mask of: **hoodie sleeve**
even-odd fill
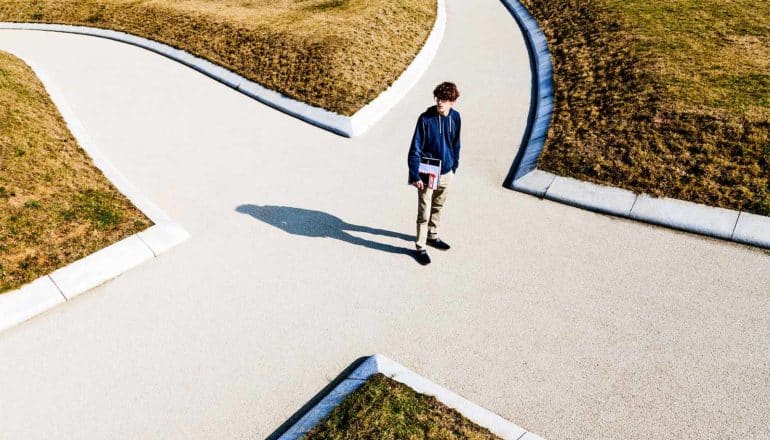
[[[454,163],[453,172],[456,172],[459,166],[461,143],[460,137],[461,133],[461,118],[458,112],[457,116],[456,125],[457,127],[454,138],[452,148]]]
[[[420,117],[417,122],[408,155],[409,179],[408,183],[411,184],[421,179],[418,172],[422,153],[423,145],[425,137],[425,125],[422,117]]]

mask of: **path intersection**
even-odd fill
[[[190,232],[191,238],[179,247],[60,307],[0,334],[0,427],[7,438],[265,438],[354,360],[378,352],[545,438],[770,437],[770,254],[752,248],[587,212],[502,188],[522,136],[529,108],[530,76],[526,47],[515,22],[500,2],[449,0],[446,36],[431,68],[404,100],[362,137],[345,139],[284,115],[190,69],[148,51],[102,39],[43,32],[0,31],[0,48],[39,65],[60,89],[101,150],[144,193]],[[432,265],[422,268],[409,256],[416,198],[406,183],[406,153],[416,118],[430,103],[432,86],[445,79],[457,82],[463,94],[456,107],[463,115],[463,156],[446,210],[442,235],[453,245],[449,253],[432,252]],[[299,223],[283,228],[286,217]]]

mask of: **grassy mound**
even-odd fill
[[[653,2],[645,0],[521,0],[539,21],[548,39],[554,62],[555,108],[550,132],[539,167],[556,173],[633,190],[766,215],[770,215],[770,2],[759,0],[681,0],[673,2]]]
[[[430,33],[436,14],[436,0],[74,0],[4,0],[0,5],[0,21],[44,22],[82,25],[123,31],[177,47],[221,65],[267,87],[304,102],[349,116],[378,96],[407,68]]]
[[[485,429],[471,422],[456,411],[445,406],[434,398],[417,393],[409,387],[378,373],[336,407],[325,422],[317,426],[306,435],[305,440],[381,439],[386,440],[458,439],[489,440],[498,438]]]
[[[0,292],[16,288],[150,226],[151,222],[111,185],[109,181],[93,166],[89,157],[80,149],[43,87],[34,74],[22,61],[6,53],[0,52]]]

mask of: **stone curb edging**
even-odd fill
[[[40,278],[15,290],[0,294],[0,332],[27,320],[75,297],[114,278],[146,261],[155,257],[187,239],[189,235],[183,228],[172,222],[166,222],[152,226],[144,231],[126,238]]]
[[[188,66],[250,97],[287,114],[321,128],[346,137],[353,137],[361,135],[379,120],[407,94],[429,67],[437,52],[443,37],[446,24],[446,13],[445,0],[437,0],[437,15],[430,35],[410,65],[391,85],[376,98],[351,116],[346,116],[304,103],[267,88],[209,61],[168,45],[123,32],[83,26],[35,23],[0,22],[0,29],[49,31],[93,36],[117,41],[140,47],[159,54]]]
[[[50,78],[45,70],[35,63],[28,60],[23,61],[32,69],[45,88],[49,96],[64,120],[68,128],[79,144],[92,160],[94,164],[117,189],[124,195],[140,210],[155,223],[170,222],[169,216],[142,194],[101,152],[79,119],[69,105],[63,94]]]
[[[538,160],[544,146],[550,123],[553,107],[553,65],[546,38],[537,22],[523,5],[517,0],[501,0],[504,5],[514,17],[523,33],[530,58],[530,63],[532,67],[532,82],[531,103],[527,124],[521,145],[527,147],[520,149],[505,180],[505,186],[536,169]]]
[[[436,20],[429,36],[416,56],[407,68],[389,88],[382,92],[379,96],[359,110],[351,118],[351,134],[346,136],[359,136],[374,125],[378,121],[392,108],[405,97],[408,91],[415,86],[424,73],[428,70],[437,53],[445,33],[447,17],[445,0],[437,0],[437,7]]]
[[[671,198],[657,198],[623,189],[556,175],[537,169],[537,162],[542,151],[550,122],[553,106],[552,62],[545,37],[537,22],[517,0],[502,0],[522,28],[529,51],[533,70],[533,102],[527,128],[522,145],[504,185],[518,191],[592,211],[631,219],[764,248],[770,248],[770,218],[744,212],[719,208]]]
[[[12,291],[0,294],[0,332],[46,311],[125,272],[142,263],[159,255],[189,238],[188,232],[168,217],[165,213],[142,194],[114,167],[98,149],[58,89],[41,68],[25,60],[43,84],[69,129],[80,145],[92,159],[95,165],[112,183],[123,194],[154,223],[152,227],[124,239]]]
[[[714,207],[672,198],[658,198],[645,194],[637,194],[632,191],[555,175],[541,170],[536,170],[513,182],[513,189],[540,197],[600,213],[622,217],[757,247],[770,249],[770,218],[745,212]]]
[[[284,433],[280,436],[278,440],[298,440],[314,427],[325,420],[335,407],[341,403],[348,395],[357,389],[374,374],[381,373],[405,385],[422,394],[433,396],[445,405],[458,411],[465,417],[477,424],[489,430],[494,434],[506,440],[542,440],[538,436],[473,403],[413,372],[407,368],[380,354],[376,354],[369,357]]]

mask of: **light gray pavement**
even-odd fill
[[[134,47],[87,37],[38,32],[0,31],[0,48],[34,61],[48,72],[103,152],[138,187],[192,234],[181,246],[68,303],[0,335],[0,437],[15,438],[261,438],[269,434],[355,359],[378,351],[439,384],[545,438],[769,438],[770,432],[770,254],[751,248],[579,210],[501,188],[524,129],[529,96],[529,67],[523,41],[513,19],[498,1],[448,1],[448,30],[434,65],[408,97],[366,135],[352,140],[335,136],[277,112],[174,62]],[[465,118],[461,168],[449,197],[442,236],[454,246],[449,253],[432,252],[434,264],[424,268],[405,255],[388,250],[412,248],[409,238],[353,231],[342,240],[341,223],[412,235],[416,195],[406,185],[405,154],[416,116],[430,103],[432,86],[444,78],[459,82],[463,96],[457,106]],[[318,220],[299,225],[307,235],[288,233],[277,227],[285,213]]]

